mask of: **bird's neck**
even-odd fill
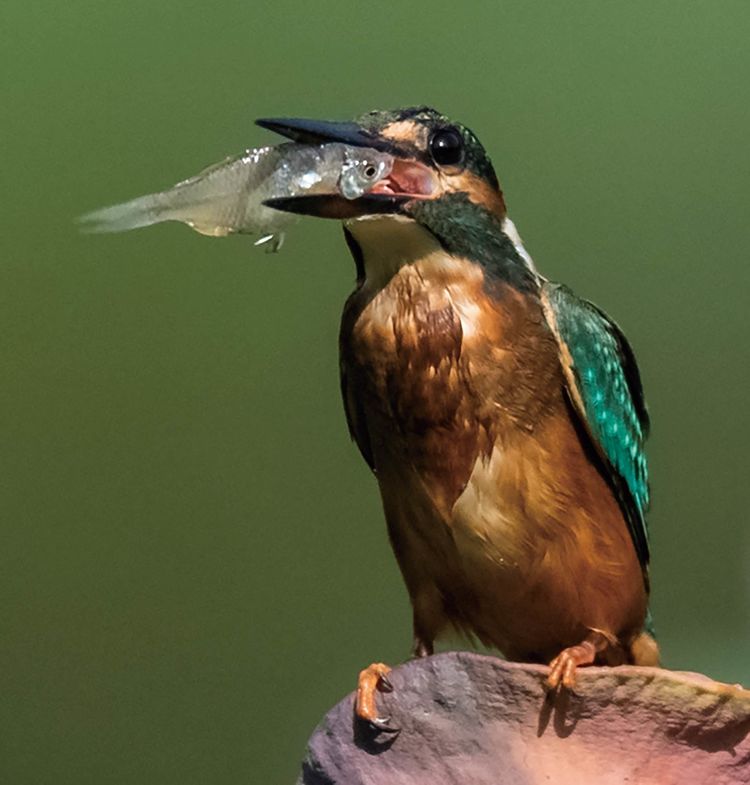
[[[538,286],[538,277],[525,251],[520,251],[515,241],[521,242],[511,222],[506,226],[506,213],[499,214],[484,205],[473,202],[467,193],[458,192],[445,195],[438,200],[414,201],[412,213],[419,223],[427,228],[451,255],[459,256],[481,265],[488,280],[499,280],[520,291],[535,291]],[[513,227],[514,239],[508,234],[508,227]]]
[[[384,287],[403,267],[413,265],[418,267],[420,274],[434,278],[450,277],[453,259],[467,260],[480,266],[487,280],[498,279],[521,291],[528,291],[537,288],[538,277],[532,261],[522,244],[514,225],[507,217],[500,220],[483,210],[462,210],[463,202],[459,202],[451,217],[445,218],[446,210],[430,212],[422,208],[419,222],[403,216],[389,215],[364,217],[346,223],[350,248],[355,259],[360,287],[374,292]]]

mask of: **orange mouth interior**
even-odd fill
[[[389,175],[374,186],[370,193],[377,194],[408,196],[415,198],[431,198],[435,193],[437,184],[436,179],[431,169],[419,162],[395,158],[391,171]]]

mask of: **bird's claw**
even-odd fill
[[[387,675],[390,671],[389,667],[382,663],[374,663],[360,672],[358,682],[355,704],[355,715],[375,730],[379,732],[397,732],[398,728],[392,726],[390,717],[380,717],[377,710],[376,695],[378,691],[393,692],[393,686]]]
[[[399,728],[391,724],[391,717],[380,718],[380,716],[367,721],[370,727],[377,732],[390,733],[397,733],[401,730]]]

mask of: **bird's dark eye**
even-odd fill
[[[429,144],[432,157],[436,164],[443,166],[455,165],[461,163],[464,154],[463,139],[457,130],[450,128],[436,131],[431,139]]]

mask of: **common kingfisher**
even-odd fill
[[[269,201],[272,206],[297,213],[343,219],[345,238],[356,267],[357,285],[345,304],[340,331],[340,384],[350,432],[379,484],[390,539],[413,607],[414,657],[431,655],[435,639],[451,628],[498,650],[511,660],[550,664],[548,683],[551,690],[574,687],[577,666],[595,663],[657,665],[660,658],[649,615],[649,548],[645,514],[650,500],[644,443],[650,423],[634,354],[622,331],[601,309],[538,273],[510,218],[491,160],[473,132],[429,107],[372,112],[351,123],[295,119],[264,119],[257,124],[303,143],[341,142],[387,151],[396,158],[390,176],[354,202],[324,194]],[[355,709],[358,717],[387,729],[376,708],[376,687],[387,684],[388,666],[377,662],[360,673]]]

